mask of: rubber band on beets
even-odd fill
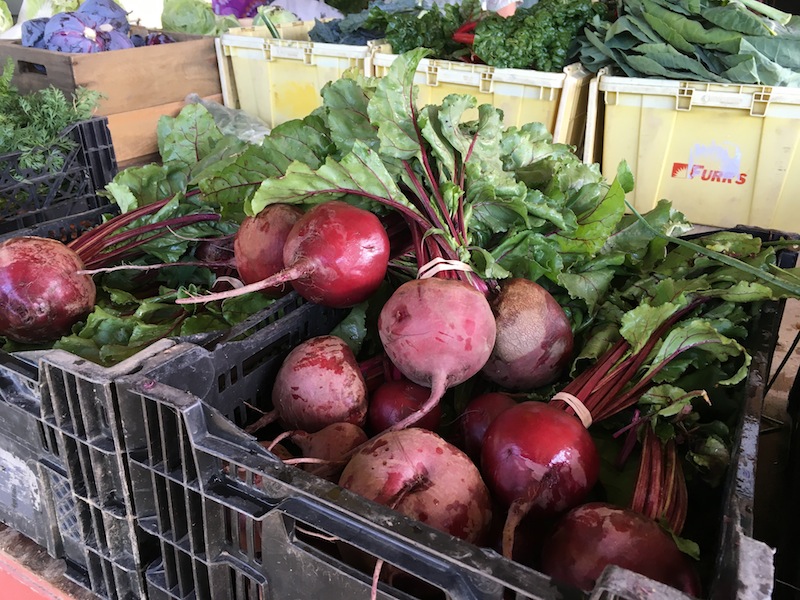
[[[581,421],[585,428],[589,428],[593,421],[590,411],[586,407],[579,398],[571,394],[562,391],[555,394],[551,401],[560,400],[564,402],[570,406]]]
[[[424,279],[432,277],[441,272],[450,270],[455,271],[472,272],[473,270],[469,265],[461,261],[438,257],[433,259],[418,269],[418,279]]]

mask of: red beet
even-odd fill
[[[405,379],[394,381],[387,381],[374,390],[370,397],[367,420],[372,433],[376,434],[388,429],[419,409],[429,397],[430,389],[419,385]],[[436,431],[440,425],[442,414],[441,408],[437,405],[416,423],[416,427]]]
[[[283,256],[283,249],[290,231],[303,214],[299,208],[284,204],[273,204],[266,207],[254,217],[246,217],[241,224],[235,236],[234,248],[237,270],[242,281],[246,284],[255,283],[274,275],[284,269]],[[270,297],[280,297],[292,289],[288,283],[263,289],[262,293]]]
[[[699,596],[701,591],[698,576],[689,558],[680,551],[671,537],[653,520],[636,512],[603,503],[590,503],[573,509],[560,519],[554,530],[545,543],[542,554],[542,570],[555,579],[587,591],[593,588],[597,579],[607,565],[616,565],[633,571],[676,588],[692,596]]]
[[[436,278],[410,280],[399,287],[382,308],[378,322],[379,335],[388,356],[405,377],[420,385],[431,388],[430,397],[420,409],[392,427],[398,429],[413,425],[437,404],[447,389],[465,381],[477,373],[486,362],[494,345],[496,328],[490,306],[484,295],[463,281]]]
[[[278,418],[286,429],[299,430],[311,433],[316,432],[333,423],[348,422],[363,427],[366,419],[367,403],[366,385],[353,353],[344,341],[337,337],[328,335],[315,337],[302,343],[289,353],[280,368],[273,387],[272,398]]]
[[[508,409],[495,418],[486,431],[481,452],[481,469],[486,482],[496,499],[509,507],[503,546],[505,556],[510,557],[514,533],[519,523],[529,512],[540,516],[552,516],[575,506],[581,502],[597,481],[599,470],[599,457],[592,438],[578,419],[546,403],[527,401]]]
[[[343,471],[339,483],[343,487],[438,529],[473,543],[480,543],[488,531],[491,519],[491,511],[489,493],[476,467],[466,455],[433,432],[418,428],[386,432],[375,437],[355,453]]]
[[[283,270],[267,278],[231,291],[175,300],[179,304],[192,304],[219,300],[290,283],[302,297],[312,302],[336,308],[351,307],[369,298],[380,286],[387,270],[390,248],[388,236],[382,224],[375,214],[340,201],[328,201],[316,206],[304,214],[293,226],[283,247]]]
[[[350,452],[368,440],[366,433],[358,425],[347,422],[331,424],[314,433],[299,431],[288,432],[287,436],[301,451],[304,458],[319,459],[319,463],[310,462],[303,465],[303,460],[291,461],[301,465],[303,469],[320,477],[333,480],[337,479],[345,465],[345,461]]]
[[[500,392],[489,392],[475,397],[469,403],[460,417],[460,427],[465,451],[474,461],[479,462],[482,444],[487,429],[497,416],[506,410],[516,405],[516,401],[508,394]]]
[[[546,289],[530,280],[518,278],[502,281],[500,293],[491,302],[497,326],[497,337],[492,354],[483,368],[482,373],[486,378],[507,389],[516,390],[530,390],[553,382],[566,368],[572,356],[573,338],[570,322],[562,308]]]
[[[19,237],[0,242],[0,334],[18,342],[29,343],[39,343],[55,340],[68,333],[76,322],[85,317],[93,310],[96,294],[96,288],[91,276],[76,274],[85,266],[79,255],[57,240],[34,237]]]

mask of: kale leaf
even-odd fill
[[[594,3],[589,0],[542,0],[529,9],[519,9],[513,16],[504,18],[494,14],[488,15],[479,21],[475,30],[474,52],[485,64],[501,68],[514,68],[553,72],[560,71],[577,50],[576,37],[592,18],[605,10],[603,3]]]

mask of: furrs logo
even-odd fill
[[[690,166],[688,163],[674,163],[672,169],[671,177],[682,179],[695,179],[708,182],[724,183],[741,185],[746,183],[747,173],[740,173],[735,177],[729,177],[727,173],[719,170],[707,169],[702,165],[695,164]]]
[[[741,185],[747,182],[747,174],[741,170],[742,155],[741,151],[735,144],[728,142],[718,143],[712,141],[709,145],[697,144],[692,146],[686,163],[673,163],[671,177],[709,182]]]

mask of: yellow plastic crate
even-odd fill
[[[350,68],[366,75],[371,74],[372,68],[369,60],[373,50],[367,46],[353,46],[310,42],[308,33],[314,24],[313,20],[277,26],[282,39],[274,39],[266,27],[235,28],[217,38],[217,56],[225,106],[241,109],[250,114],[258,117],[271,127],[292,119],[305,117],[322,104],[320,92],[325,84],[340,77]]]
[[[419,88],[419,104],[438,104],[449,94],[470,94],[476,96],[479,104],[491,104],[504,111],[504,124],[520,126],[532,122],[542,122],[553,135],[554,141],[583,147],[588,90],[591,74],[579,64],[567,66],[562,72],[553,73],[519,69],[501,69],[484,65],[434,59],[423,59],[419,64],[414,82]],[[385,74],[398,55],[383,52],[379,49],[372,58],[374,75],[380,77]],[[477,117],[476,110],[471,117]]]
[[[635,190],[627,198],[638,211],[649,210],[665,197],[693,223],[708,225],[729,226],[740,224],[800,233],[800,212],[795,200],[800,180],[800,89],[793,88],[618,77],[602,73],[590,85],[589,119],[584,158],[587,162],[599,162],[604,176],[613,177],[620,161],[627,160],[635,177]]]

